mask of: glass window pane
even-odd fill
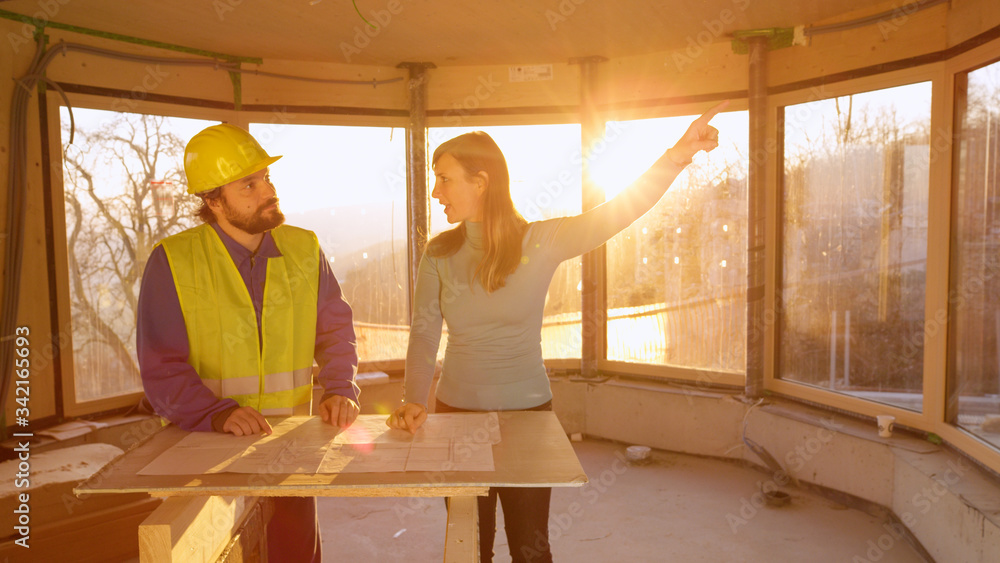
[[[408,287],[406,211],[405,130],[393,128],[291,124],[278,120],[274,123],[251,123],[250,131],[271,155],[280,154],[284,157],[271,167],[271,177],[276,187],[287,223],[314,231],[353,310],[360,362],[374,362],[405,358],[408,335]]]
[[[781,377],[916,411],[922,410],[923,335],[927,232],[927,211],[931,86],[926,82],[785,107],[782,275],[780,298],[779,372]]]
[[[180,118],[136,114],[78,108],[73,109],[76,128],[72,146],[69,142],[69,115],[65,106],[61,111],[64,185],[74,367],[75,400],[81,402],[142,391],[135,350],[135,310],[142,273],[152,247],[162,238],[198,224],[195,214],[197,200],[187,196],[183,167],[183,151],[188,138],[213,122]]]
[[[581,130],[578,124],[563,125],[500,126],[476,128],[461,127],[435,128],[429,130],[428,162],[439,144],[458,135],[475,130],[485,131],[495,140],[506,158],[510,174],[510,190],[515,207],[529,222],[581,213],[582,164],[580,141]],[[543,358],[579,358],[581,354],[581,276],[580,257],[563,262],[557,269],[547,293],[542,330]],[[441,205],[431,199],[431,236],[452,227],[447,222]],[[429,190],[433,188],[433,171],[429,169]]]
[[[607,359],[739,373],[745,373],[748,117],[746,111],[720,114],[712,122],[720,132],[720,147],[709,154],[699,153],[653,209],[615,237],[607,244],[608,312]],[[593,177],[611,199],[643,173],[662,153],[667,144],[679,139],[696,115],[624,122],[611,122],[607,125],[605,150],[597,152]]]
[[[965,92],[958,91],[959,116],[956,124],[957,164],[953,253],[952,287],[949,294],[952,312],[952,361],[949,385],[949,420],[1000,448],[1000,284],[1000,165],[1000,61],[967,74]]]

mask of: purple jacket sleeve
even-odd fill
[[[153,251],[146,265],[142,281],[138,303],[136,343],[140,372],[146,396],[158,414],[187,431],[212,431],[212,416],[238,405],[233,399],[218,399],[210,389],[203,384],[197,372],[187,361],[189,350],[186,328],[166,254],[162,247],[157,246]]]
[[[344,396],[358,402],[360,390],[355,381],[358,364],[357,348],[351,307],[343,297],[340,286],[324,253],[320,250],[320,265],[315,358],[319,366],[318,380],[324,389],[323,400],[334,394]]]

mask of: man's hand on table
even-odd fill
[[[322,420],[336,426],[343,428],[347,428],[355,421],[359,414],[360,410],[356,402],[349,398],[339,395],[332,395],[321,403],[319,409]]]
[[[228,417],[223,425],[223,431],[238,436],[243,436],[255,434],[263,434],[268,435],[272,433],[272,429],[263,415],[251,407],[246,406],[235,409]]]
[[[416,403],[406,403],[394,411],[387,420],[386,423],[390,428],[407,430],[413,434],[426,421],[427,417],[426,409],[423,405]]]

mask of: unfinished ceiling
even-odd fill
[[[733,31],[805,25],[838,20],[878,11],[871,0],[678,0],[671,2],[648,0],[552,0],[530,1],[468,0],[142,0],[76,0],[68,1],[0,0],[2,10],[76,26],[238,56],[388,66],[407,61],[431,62],[439,66],[462,65],[558,63],[577,57],[598,56],[613,58],[665,51],[727,40]],[[876,3],[889,10],[891,4]]]

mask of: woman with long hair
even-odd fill
[[[490,136],[482,132],[467,133],[446,141],[435,150],[432,160],[436,181],[431,195],[443,205],[448,222],[459,225],[429,240],[418,269],[405,371],[404,402],[387,420],[388,426],[414,432],[425,422],[443,321],[448,321],[449,337],[435,396],[435,412],[526,410],[551,410],[551,390],[542,358],[541,329],[546,292],[558,264],[600,246],[652,208],[699,150],[711,151],[718,145],[718,131],[708,123],[726,105],[725,101],[695,120],[676,144],[665,152],[648,171],[618,196],[580,215],[528,223],[515,209],[510,195],[508,168],[502,152]],[[551,488],[499,487],[478,499],[481,561],[492,562],[497,499],[501,500],[512,561],[552,562],[548,539],[548,517]]]

